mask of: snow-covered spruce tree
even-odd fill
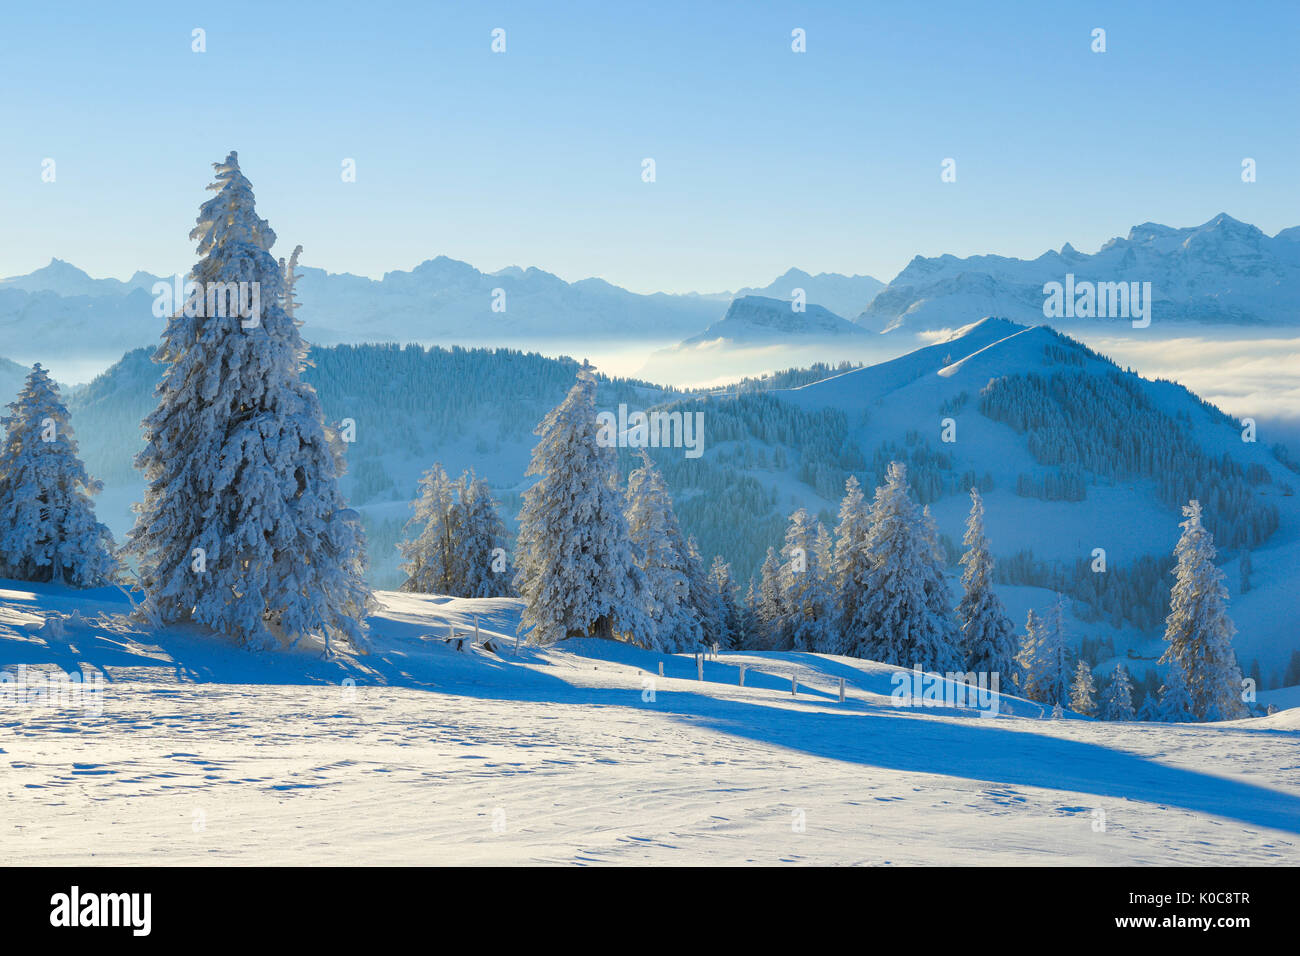
[[[721,631],[723,610],[709,573],[705,567],[695,538],[691,535],[686,542],[686,570],[688,586],[688,605],[691,609],[696,623],[695,643],[685,649],[692,649],[700,644],[711,645],[715,642],[721,643],[719,635]]]
[[[516,589],[526,602],[519,627],[534,643],[548,643],[576,636],[622,637],[652,647],[654,630],[643,608],[646,584],[629,537],[613,448],[599,444],[595,404],[596,382],[591,366],[584,363],[566,399],[543,419],[535,431],[541,438],[535,447],[527,474],[540,478],[523,496],[516,550]]]
[[[462,478],[459,489],[463,530],[458,546],[462,556],[463,579],[460,583],[460,593],[466,597],[497,597],[510,595],[512,574],[505,556],[506,528],[487,482],[470,471]]]
[[[293,251],[287,263],[284,258],[279,259],[279,263],[283,277],[283,289],[281,295],[282,306],[290,319],[294,319],[300,303],[296,300],[295,291],[296,283],[302,276],[296,272],[299,257],[304,247],[298,244]]]
[[[1156,722],[1160,720],[1160,709],[1156,693],[1152,691],[1146,694],[1141,705],[1137,711],[1136,720],[1144,722]]]
[[[1117,663],[1104,692],[1101,713],[1102,719],[1117,721],[1130,721],[1134,719],[1135,713],[1132,698],[1132,683],[1126,667],[1122,663]]]
[[[1096,689],[1091,669],[1085,660],[1078,660],[1071,688],[1069,705],[1071,709],[1077,713],[1089,716],[1093,715],[1096,709],[1096,702],[1095,697]]]
[[[899,666],[933,672],[955,671],[960,663],[958,647],[959,632],[951,610],[936,533],[931,522],[910,497],[904,464],[896,461],[887,466],[886,483],[877,489],[870,514],[867,544],[870,568],[861,614],[866,627],[866,643],[844,649],[845,653]]]
[[[787,637],[782,631],[785,624],[786,615],[782,600],[781,577],[781,563],[774,548],[769,547],[760,570],[758,600],[755,606],[757,621],[755,640],[750,643],[753,648],[772,649],[788,646]]]
[[[733,642],[733,646],[737,649],[760,649],[764,646],[762,641],[763,627],[759,612],[760,599],[758,590],[752,578],[747,587],[743,604],[741,608],[741,636],[738,642]]]
[[[1164,683],[1161,687],[1158,712],[1160,720],[1166,722],[1191,722],[1196,720],[1186,679],[1181,667],[1173,662],[1169,667]]]
[[[487,482],[468,471],[453,483],[439,462],[435,463],[421,478],[418,497],[412,504],[414,514],[406,527],[415,537],[397,544],[405,559],[400,569],[408,576],[400,589],[408,592],[445,594],[463,597],[494,597],[509,594],[511,576],[504,554],[506,530]]]
[[[1192,713],[1199,721],[1233,719],[1245,715],[1246,710],[1241,701],[1242,677],[1232,646],[1235,628],[1227,613],[1227,593],[1222,570],[1214,565],[1215,549],[1212,536],[1202,523],[1202,511],[1199,501],[1193,500],[1183,510],[1185,521],[1180,524],[1183,531],[1174,551],[1177,562],[1173,572],[1176,579],[1170,598],[1170,612],[1166,619],[1165,639],[1169,646],[1159,662],[1176,664],[1181,668],[1192,704]]]
[[[106,584],[116,573],[113,541],[108,529],[95,518],[92,496],[101,490],[101,484],[86,473],[57,388],[44,368],[36,363],[15,401],[9,404],[10,415],[0,419],[6,433],[0,448],[0,576],[35,582],[57,582],[80,588]]]
[[[1021,677],[1021,692],[1030,699],[1041,702],[1046,700],[1042,688],[1044,681],[1043,667],[1039,652],[1044,632],[1042,623],[1035,610],[1030,607],[1027,617],[1025,634],[1020,638],[1020,647],[1016,661],[1017,667]]]
[[[730,565],[720,556],[715,556],[710,569],[710,577],[720,612],[720,627],[716,639],[721,647],[727,649],[739,649],[744,646],[744,612],[737,595],[737,587],[734,581]]]
[[[993,588],[993,560],[984,531],[982,498],[977,488],[971,488],[972,504],[963,541],[967,549],[960,562],[965,566],[962,578],[963,594],[957,608],[967,671],[1000,674],[999,682],[1011,687],[1018,687],[1015,659],[1018,647],[1014,626]]]
[[[813,589],[805,595],[807,617],[815,623],[811,633],[804,639],[815,652],[838,654],[842,643],[838,626],[837,604],[834,577],[834,541],[831,534],[822,523],[817,523],[814,552],[817,559],[818,576]]]
[[[311,634],[338,637],[364,645],[367,613],[374,600],[364,580],[364,538],[358,515],[346,507],[336,485],[344,465],[341,444],[324,425],[317,395],[300,377],[308,348],[281,304],[283,274],[269,252],[276,235],[256,213],[252,189],[233,152],[215,168],[214,196],[202,205],[191,238],[197,240],[200,259],[191,274],[201,293],[170,318],[154,360],[165,365],[155,410],[143,422],[145,447],[136,460],[148,484],[125,550],[139,560],[144,614],[163,623],[188,620],[231,635],[244,646],[261,647]],[[245,315],[227,305],[230,283],[248,283]]]
[[[829,538],[819,521],[815,523],[806,510],[801,508],[791,515],[781,553],[782,561],[779,576],[783,617],[780,632],[783,637],[782,649],[812,651],[824,649],[829,638],[829,625],[833,605],[828,576],[831,559]]]
[[[1067,705],[1069,701],[1072,672],[1064,628],[1064,598],[1059,592],[1042,625],[1041,636],[1037,644],[1036,655],[1038,699],[1045,703]]]
[[[456,544],[464,532],[463,512],[458,501],[457,489],[440,463],[435,463],[420,479],[418,497],[412,504],[414,514],[406,526],[407,532],[416,531],[414,537],[397,545],[406,561],[399,567],[408,577],[399,590],[417,593],[456,594],[463,574],[459,565],[462,555]]]
[[[844,653],[849,648],[865,646],[867,634],[867,624],[862,615],[863,604],[867,591],[871,566],[867,547],[869,523],[868,509],[857,477],[851,476],[846,481],[845,494],[841,502],[835,536],[836,540],[834,555],[834,582],[837,617],[833,648],[827,648],[834,653]]]
[[[630,473],[628,478],[626,519],[629,537],[636,551],[636,563],[644,577],[643,608],[651,623],[652,640],[650,647],[669,652],[684,650],[697,644],[698,630],[692,605],[688,572],[688,557],[681,549],[681,537],[666,484],[646,451],[640,451],[641,466]]]

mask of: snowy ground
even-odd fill
[[[105,676],[101,712],[0,698],[0,864],[146,863],[329,864],[509,863],[1216,864],[1300,863],[1300,710],[1218,726],[1120,724],[1046,719],[1037,705],[1004,698],[996,719],[968,710],[905,708],[890,699],[892,669],[866,662],[807,654],[724,654],[697,680],[694,660],[594,640],[513,652],[516,601],[463,601],[384,593],[372,655],[324,662],[315,648],[260,657],[222,646],[192,631],[149,634],[120,618],[127,602],[111,589],[85,594],[0,581],[0,672],[79,671]],[[470,629],[478,614],[482,639],[498,633],[497,651],[444,643],[449,624]],[[59,628],[44,620],[76,609],[84,618]],[[749,665],[745,688],[737,686],[740,664]],[[849,700],[837,701],[842,676]]]

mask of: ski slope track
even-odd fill
[[[547,648],[515,647],[516,599],[453,599],[382,592],[370,654],[323,657],[320,646],[253,655],[189,627],[152,632],[129,620],[123,594],[0,581],[0,673],[60,672],[102,676],[101,707],[57,707],[10,698],[0,708],[0,860],[7,864],[870,864],[1300,864],[1300,711],[1216,725],[1102,723],[1067,714],[1055,720],[1035,703],[1004,696],[992,718],[971,709],[908,707],[891,698],[893,668],[866,661],[805,653],[724,652],[697,677],[696,660],[599,640],[572,640]]]

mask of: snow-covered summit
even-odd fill
[[[1300,319],[1300,247],[1295,226],[1270,238],[1258,228],[1222,213],[1198,226],[1177,228],[1150,222],[1132,227],[1127,237],[1110,239],[1093,255],[1080,253],[1069,244],[1028,261],[995,255],[915,257],[857,318],[867,328],[921,331],[950,325],[954,316],[987,313],[1006,315],[1024,323],[1042,321],[1045,282],[1063,282],[1068,274],[1083,282],[1150,282],[1154,300],[1153,321],[1207,321],[1241,323],[1292,323]]]
[[[865,330],[819,305],[809,302],[802,311],[796,310],[791,302],[750,294],[734,300],[721,320],[712,324],[703,332],[686,340],[683,344],[690,345],[721,339],[743,343],[770,340],[789,342],[801,339],[863,335]]]

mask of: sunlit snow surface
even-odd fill
[[[9,864],[277,863],[988,864],[1300,863],[1300,711],[1215,726],[1107,724],[1076,718],[1052,720],[1036,704],[1005,698],[995,720],[970,711],[908,708],[891,701],[891,669],[869,662],[799,653],[725,653],[696,680],[696,661],[596,640],[513,651],[518,602],[506,599],[472,601],[383,593],[372,655],[323,661],[318,647],[255,656],[183,627],[156,635],[124,620],[125,598],[115,591],[78,592],[0,581],[0,672],[81,671],[105,676],[102,712],[10,702],[0,705],[0,863]],[[473,632],[474,618],[497,651],[445,643],[450,625]],[[77,609],[82,620],[49,627],[45,618]],[[737,685],[740,664],[749,666],[744,689]],[[849,699],[837,701],[841,676]]]

